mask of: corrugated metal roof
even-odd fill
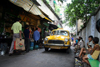
[[[35,0],[31,0],[35,5],[40,6],[40,4]]]
[[[34,14],[34,15],[40,15],[42,18],[45,18],[45,17],[42,13],[37,7],[35,4],[33,4],[33,2],[29,0],[10,0],[10,2],[12,2],[14,4],[20,7],[22,7],[25,11],[31,12],[32,14]],[[34,5],[32,6],[32,5]],[[30,9],[31,8],[31,9]]]

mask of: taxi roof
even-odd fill
[[[69,32],[69,31],[62,28],[58,28],[58,29],[51,30],[54,31],[59,30],[63,30]]]

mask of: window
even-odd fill
[[[68,36],[68,32],[66,31],[60,31],[60,35]]]
[[[57,30],[58,31],[54,31],[50,34],[53,35],[61,35],[68,36],[68,32],[67,31]]]

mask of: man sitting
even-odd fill
[[[90,62],[89,64],[88,59],[91,59],[96,60],[98,57],[100,53],[100,45],[98,44],[99,42],[99,38],[98,37],[94,37],[93,40],[93,44],[95,44],[94,48],[92,50],[91,54],[86,55],[83,57],[83,61],[90,65]]]
[[[82,55],[83,58],[84,54],[88,54],[92,52],[91,51],[94,46],[93,41],[92,43],[93,37],[94,36],[90,36],[88,37],[89,43],[87,43],[88,48],[84,49],[86,48],[81,48],[80,55],[79,53],[79,57],[80,59]]]

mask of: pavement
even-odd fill
[[[61,50],[50,50],[47,52],[46,53],[44,49],[38,49],[40,50],[35,50],[28,52],[30,53],[26,53],[23,55],[19,55],[7,56],[9,55],[4,56],[0,56],[0,67],[74,67],[75,63],[74,65],[74,53],[72,49],[70,53],[66,53],[65,51]]]

